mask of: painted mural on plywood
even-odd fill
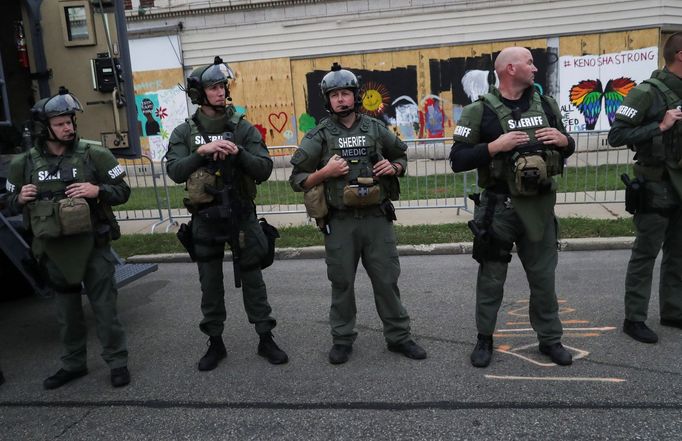
[[[469,57],[459,57],[444,59],[429,59],[429,71],[431,82],[431,95],[436,97],[446,92],[450,92],[452,97],[452,113],[442,116],[443,121],[450,118],[454,124],[459,120],[463,107],[475,101],[482,95],[488,92],[489,84],[497,84],[498,80],[494,72],[494,61],[500,51]],[[546,90],[548,79],[548,59],[547,50],[543,48],[530,49],[533,56],[534,64],[538,70],[535,76],[535,86],[542,93]],[[437,114],[442,111],[442,107],[434,108],[424,107],[425,116],[436,115],[434,122],[441,121],[441,116]],[[439,129],[433,122],[430,127],[431,131]]]
[[[615,118],[616,111],[629,91],[644,80],[650,77],[651,72],[658,68],[658,47],[646,48],[598,55],[564,56],[560,57],[560,79],[561,93],[559,103],[561,108],[564,124],[569,131],[609,130]]]
[[[415,138],[419,131],[419,121],[417,99],[417,66],[407,66],[384,70],[370,70],[347,67],[360,78],[360,89],[361,102],[359,111],[382,121],[389,127],[395,130],[404,139]],[[324,103],[319,91],[319,85],[327,70],[315,70],[306,74],[306,81],[308,94],[306,112],[299,116],[299,129],[304,133],[311,129],[328,114],[324,107]]]
[[[155,161],[160,161],[166,153],[170,134],[175,127],[184,121],[188,114],[187,105],[185,94],[177,85],[183,78],[182,69],[162,69],[164,70],[133,72],[133,78],[135,94],[135,103],[137,111],[137,124],[142,152],[148,155]]]
[[[287,57],[278,59],[259,60],[230,63],[230,67],[235,71],[235,78],[230,85],[231,95],[235,104],[260,133],[267,145],[271,147],[296,144],[298,135],[297,120],[294,114],[294,104],[290,66],[290,61]],[[270,155],[276,155],[280,153],[278,149],[271,148]]]

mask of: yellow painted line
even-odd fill
[[[563,328],[564,331],[611,331],[617,329],[616,327],[588,327],[584,328]],[[518,328],[516,329],[499,329],[495,332],[500,333],[528,332],[535,331],[531,328]]]
[[[589,382],[621,383],[627,380],[620,378],[596,377],[534,377],[512,376],[504,376],[490,375],[486,374],[485,377],[489,379],[508,380],[538,381],[566,381]]]

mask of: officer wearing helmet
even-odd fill
[[[111,369],[110,380],[113,387],[125,386],[131,381],[127,365],[128,353],[125,333],[117,315],[115,277],[115,258],[111,252],[110,241],[118,238],[121,234],[110,206],[126,203],[131,190],[124,180],[125,173],[109,150],[100,146],[91,145],[79,139],[76,130],[76,112],[82,112],[82,107],[76,97],[62,87],[57,95],[38,101],[31,110],[35,131],[35,142],[33,148],[11,161],[7,184],[10,211],[18,212],[24,211],[33,237],[32,251],[48,280],[57,293],[56,301],[61,340],[63,345],[62,368],[43,382],[45,389],[54,389],[87,374],[86,358],[86,327],[81,301],[81,293],[84,289],[96,319],[97,335],[102,346],[102,357]]]
[[[426,352],[411,339],[410,319],[400,300],[400,292],[397,284],[400,268],[393,224],[395,213],[391,201],[399,198],[398,177],[404,175],[407,166],[406,145],[379,121],[358,112],[361,100],[358,78],[335,62],[330,72],[325,75],[320,86],[326,110],[331,114],[306,135],[291,160],[293,170],[289,180],[294,191],[310,193],[322,190],[328,213],[324,219],[317,219],[325,236],[327,272],[332,288],[330,319],[333,344],[329,354],[330,364],[341,364],[348,360],[357,333],[355,329],[356,315],[354,283],[358,262],[361,258],[372,283],[377,311],[383,323],[384,336],[389,350],[413,359],[426,359]]]
[[[269,179],[273,166],[267,148],[259,132],[226,100],[230,100],[228,80],[233,78],[232,71],[219,57],[215,57],[214,63],[194,69],[187,80],[186,91],[192,102],[200,107],[191,117],[173,130],[166,157],[168,175],[177,183],[185,183],[188,191],[184,203],[193,216],[185,232],[188,244],[183,242],[197,264],[202,294],[201,305],[203,316],[199,326],[201,331],[208,336],[208,349],[197,365],[200,371],[214,370],[227,353],[222,337],[226,316],[223,277],[223,259],[226,242],[231,246],[233,256],[240,256],[236,263],[235,280],[241,280],[244,306],[249,322],[253,324],[260,339],[257,353],[274,365],[288,362],[287,354],[276,345],[271,332],[276,325],[267,297],[267,293],[261,270],[271,262],[270,250],[274,251],[274,243],[270,247],[271,236],[267,236],[257,218],[254,201],[257,185]],[[234,227],[226,231],[228,224]]]

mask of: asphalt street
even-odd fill
[[[213,372],[198,372],[195,365],[207,346],[198,328],[200,317],[197,273],[194,264],[164,263],[152,274],[120,290],[119,313],[128,333],[132,383],[124,389],[112,389],[94,330],[93,318],[88,307],[90,375],[51,392],[42,390],[42,380],[59,368],[58,329],[51,301],[31,298],[0,304],[0,360],[8,382],[0,387],[0,440],[55,439],[81,440],[206,439],[428,439],[678,439],[682,430],[682,330],[659,326],[657,293],[652,298],[649,324],[661,336],[658,345],[638,344],[621,332],[624,276],[629,251],[577,251],[560,253],[557,286],[565,332],[563,341],[576,357],[571,367],[558,367],[540,354],[527,317],[528,286],[517,256],[512,260],[495,336],[496,353],[488,369],[474,369],[467,359],[475,341],[474,298],[476,264],[469,255],[403,256],[400,285],[415,337],[430,353],[425,361],[409,360],[386,349],[367,276],[360,269],[356,285],[359,336],[349,363],[334,367],[326,361],[331,342],[328,324],[329,284],[323,259],[278,261],[264,273],[277,323],[275,339],[289,353],[290,363],[274,367],[256,354],[257,336],[246,320],[239,292],[232,285],[231,263],[225,262],[228,314],[224,336],[229,357]]]

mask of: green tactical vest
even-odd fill
[[[638,163],[647,167],[656,167],[661,168],[661,173],[664,165],[673,169],[681,169],[680,161],[682,160],[682,125],[678,121],[673,128],[655,137],[650,141],[643,144],[635,145]],[[682,105],[682,99],[676,94],[659,78],[653,77],[643,81],[652,86],[662,94],[665,100],[665,106],[664,112]]]
[[[220,139],[223,139],[222,134],[226,131],[231,131],[236,137],[236,131],[238,126],[244,115],[237,112],[233,106],[229,106],[224,118],[219,119],[211,119],[204,117],[198,109],[196,114],[205,130],[210,142]],[[235,168],[234,173],[234,184],[241,196],[249,200],[254,200],[257,193],[256,185],[253,179],[241,172],[239,168]],[[193,118],[185,119],[190,127],[190,134],[187,143],[191,152],[195,152],[200,146],[208,143],[203,138]],[[217,185],[218,189],[222,188],[222,180],[218,179]],[[239,145],[242,140],[235,138],[234,142]]]
[[[54,173],[50,173],[52,164],[55,160],[49,161],[35,146],[29,151],[26,166],[26,182],[32,183],[38,187],[39,197],[50,198],[56,201],[63,199],[66,186],[70,183],[90,181],[93,177],[93,170],[86,165],[89,145],[79,141],[74,150],[64,155],[59,168]],[[39,260],[43,255],[47,255],[60,271],[69,285],[78,285],[82,280],[85,273],[87,260],[94,246],[94,234],[80,234],[77,235],[52,239],[42,239],[34,238],[32,244],[32,251]],[[72,173],[74,179],[70,182],[64,182],[64,176],[69,180]]]
[[[40,153],[37,147],[33,147],[29,152],[31,165],[27,181],[35,185],[38,189],[39,194],[50,197],[56,201],[64,198],[64,192],[68,184],[75,182],[85,182],[92,179],[92,170],[85,166],[85,160],[88,153],[89,145],[83,142],[79,142],[73,152],[64,155],[59,167],[54,174],[50,174],[51,164],[44,155]]]
[[[484,104],[494,111],[497,116],[504,133],[514,130],[524,132],[529,136],[531,145],[537,143],[534,132],[540,128],[551,127],[546,114],[542,106],[542,97],[537,93],[533,93],[531,103],[527,111],[520,115],[517,121],[514,117],[512,110],[502,102],[497,93],[488,93],[479,98]],[[478,185],[483,188],[489,187],[497,181],[504,181],[511,187],[513,183],[512,156],[513,152],[497,153],[488,166],[478,168]],[[560,153],[550,147],[540,145],[538,148],[543,150],[543,154],[547,168],[547,176],[561,175],[563,168],[563,159]]]
[[[349,129],[341,126],[328,117],[318,126],[325,139],[320,164],[325,165],[334,154],[344,158],[349,164],[349,174],[327,180],[325,184],[326,199],[329,205],[338,209],[346,209],[343,199],[344,186],[356,181],[358,177],[369,177],[373,175],[372,169],[374,164],[383,158],[381,154],[380,135],[376,121],[364,115],[360,115],[359,122]],[[387,197],[387,190],[390,180],[381,178],[378,183],[381,187],[380,201],[384,201]]]

